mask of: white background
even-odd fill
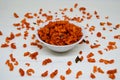
[[[120,36],[120,29],[116,30],[113,30],[113,32],[109,32],[109,30],[114,28],[113,27],[118,23],[120,23],[120,0],[103,0],[91,1],[85,0],[87,1],[81,0],[45,0],[47,1],[39,0],[1,0],[0,3],[0,29],[3,33],[3,36],[0,36],[0,44],[1,44],[5,42],[5,36],[9,36],[10,32],[15,32],[13,33],[22,32],[24,31],[18,31],[14,28],[12,24],[16,22],[19,22],[22,18],[23,20],[24,15],[26,12],[30,12],[35,13],[33,12],[38,12],[41,7],[45,12],[50,11],[54,12],[58,12],[60,8],[69,8],[73,7],[74,3],[79,3],[78,7],[82,7],[83,6],[87,8],[87,11],[93,14],[95,10],[96,10],[101,17],[100,21],[96,19],[95,18],[94,16],[92,20],[87,20],[80,24],[84,26],[88,23],[91,27],[92,25],[96,25],[96,29],[93,35],[89,33],[85,33],[85,35],[88,35],[90,43],[95,43],[96,38],[102,46],[98,49],[91,49],[90,50],[89,45],[84,44],[78,45],[73,49],[65,53],[60,53],[54,52],[43,46],[43,49],[39,50],[39,49],[35,47],[31,47],[29,44],[31,40],[29,38],[25,41],[22,37],[12,40],[13,43],[14,41],[17,45],[17,49],[15,50],[14,50],[10,48],[0,48],[0,80],[46,80],[50,80],[50,79],[49,75],[46,78],[43,78],[39,75],[43,72],[47,70],[49,71],[49,74],[53,71],[57,68],[59,72],[58,75],[52,80],[59,80],[59,77],[61,74],[66,76],[66,80],[75,80],[75,75],[78,70],[82,70],[83,74],[79,79],[80,80],[91,80],[90,76],[89,76],[92,71],[93,66],[95,65],[102,68],[105,71],[105,74],[95,73],[96,77],[95,80],[109,80],[108,75],[107,76],[106,71],[110,69],[118,69],[115,80],[119,80],[120,78],[120,40],[116,40],[112,38],[115,34],[119,34]],[[101,39],[96,37],[96,32],[100,31],[102,32],[102,30],[100,27],[99,22],[102,21],[109,21],[113,23],[112,27],[107,27],[107,30],[102,33],[107,38],[106,40]],[[9,59],[9,54],[13,52],[13,56],[18,60],[19,64],[17,67],[15,67],[14,71],[10,72],[8,66],[4,64],[6,60]],[[26,71],[28,68],[32,68],[35,69],[35,74],[31,75],[30,77],[26,75],[23,77],[20,76],[18,70],[20,68],[24,68]],[[23,53],[27,51],[33,52],[38,51],[39,55],[37,61],[33,60],[23,57]],[[116,41],[117,45],[118,48],[112,51],[107,51],[109,52],[104,51],[104,49],[109,41]],[[94,58],[96,59],[96,63],[88,63],[86,57],[86,55],[90,52],[94,52],[95,54]],[[107,65],[103,64],[98,61],[100,58],[109,59],[114,59],[115,63],[111,65]],[[75,60],[76,56],[79,56],[79,51],[82,50],[84,58],[83,62],[81,62],[76,64],[74,60]],[[71,60],[73,64],[70,67],[72,71],[73,72],[69,75],[65,75],[65,72],[69,66],[67,66],[67,61]],[[45,58],[51,58],[53,62],[49,64],[46,66],[42,66],[41,63]],[[66,13],[67,15],[72,16],[82,16],[76,11],[72,12],[74,13]],[[14,19],[13,14],[14,12],[18,13],[20,17],[19,19]],[[103,55],[99,55],[96,51],[100,49],[103,50],[104,54]],[[26,68],[25,63],[30,61],[31,65],[31,66]],[[27,43],[28,47],[24,49],[22,46],[23,43]],[[104,16],[109,16],[109,20],[105,20]],[[31,34],[36,32],[32,31],[31,30]],[[31,23],[33,22],[31,19]]]

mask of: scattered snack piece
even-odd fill
[[[33,76],[31,75],[35,73],[34,69],[31,68],[26,71],[26,72],[28,76]]]
[[[112,50],[117,49],[117,47],[116,42],[110,41],[109,40],[106,50],[110,50],[108,51]]]
[[[13,71],[14,70],[14,66],[13,65],[10,61],[11,60],[6,60],[5,64],[8,65],[10,71]]]
[[[92,49],[97,48],[101,45],[99,44],[93,44],[95,45],[90,45],[90,46]]]
[[[32,13],[27,13],[24,15],[25,17],[31,19],[29,18],[33,18]]]
[[[15,62],[16,60],[13,56],[13,54],[10,54],[9,56],[12,62]]]
[[[24,38],[25,40],[28,36],[29,32],[28,31],[24,31]]]
[[[31,55],[30,54],[30,52],[24,52],[24,57],[27,56]]]
[[[60,75],[60,80],[65,80],[65,76],[64,75]]]
[[[35,34],[32,34],[32,35],[31,39],[35,39]]]
[[[87,60],[89,61],[87,62],[94,63],[97,61],[93,58],[88,58]]]
[[[71,73],[72,71],[69,67],[66,71],[66,75],[72,74]]]
[[[83,61],[84,57],[82,56],[79,58],[81,62]]]
[[[105,73],[107,73],[109,78],[111,79],[115,79],[116,78],[115,74],[117,73],[117,69],[110,69],[112,70],[109,70]]]
[[[96,36],[97,34],[97,37],[101,37],[102,36],[101,32],[97,32]]]
[[[19,68],[20,77],[21,75],[23,77],[25,75],[25,71],[21,68]]]
[[[107,22],[107,25],[110,26],[113,24],[111,22]]]
[[[6,37],[5,41],[8,43],[15,38],[15,36],[13,32],[11,32],[9,37]]]
[[[80,51],[79,53],[81,56],[82,52],[82,51]]]
[[[73,8],[70,8],[70,12],[73,12]]]
[[[13,13],[15,14],[13,14],[15,18],[19,18],[18,14],[15,12]]]
[[[21,36],[21,33],[17,33],[16,35],[15,33],[15,37],[17,37]]]
[[[93,80],[94,79],[97,77],[92,73],[91,72],[90,76]]]
[[[11,43],[11,47],[12,49],[16,49],[16,47],[15,43]]]
[[[114,59],[108,60],[104,59],[100,59],[99,61],[100,63],[109,64],[113,64],[114,63]]]
[[[97,66],[93,66],[93,73],[96,73],[97,71]]]
[[[100,22],[100,26],[103,26],[107,23],[104,22]]]
[[[87,9],[85,7],[81,7],[80,6],[79,11],[85,11]]]
[[[101,56],[103,54],[102,50],[98,50],[98,52]]]
[[[47,64],[52,62],[53,61],[49,58],[48,58],[44,60],[43,59],[42,65],[47,65]]]
[[[77,8],[78,4],[79,3],[75,3],[74,6],[74,8]]]
[[[15,61],[14,65],[17,66],[18,66],[19,62],[18,64],[18,61]]]
[[[95,26],[91,26],[89,29],[90,33],[91,32],[95,31]]]
[[[110,69],[112,70],[108,70],[107,73],[108,74],[113,74],[117,73],[117,69]]]
[[[25,65],[29,67],[30,65],[30,63],[25,63]]]
[[[116,24],[115,27],[116,29],[120,28],[120,24]]]
[[[95,53],[91,52],[87,55],[87,58],[89,58],[93,56],[95,55],[93,54]]]
[[[109,78],[111,79],[115,79],[116,78],[115,74],[109,74]]]
[[[36,46],[40,49],[42,49],[42,45],[37,42],[31,42],[31,44],[30,42],[31,46]]]
[[[27,44],[23,44],[23,48],[26,48],[27,46]]]
[[[67,63],[68,66],[71,66],[72,64],[71,60],[70,62],[69,60]]]
[[[5,48],[10,46],[6,43],[2,43],[4,44],[1,44],[1,48]]]
[[[18,23],[13,23],[13,26],[16,27],[20,26],[22,24]]]
[[[2,31],[0,31],[0,36],[3,35]]]
[[[41,74],[42,77],[46,77],[48,75],[48,71],[46,71]]]
[[[76,74],[76,79],[77,79],[83,74],[82,71],[78,71]]]
[[[34,52],[32,53],[28,56],[32,59],[33,59],[37,60],[38,52]]]
[[[50,78],[54,78],[58,73],[58,72],[57,68],[56,70],[53,70],[55,71],[50,74]]]
[[[98,68],[98,72],[104,74],[104,72],[99,66]]]
[[[118,34],[119,35],[114,35],[114,39],[116,39],[120,40],[120,35]]]

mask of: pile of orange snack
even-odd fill
[[[38,30],[38,34],[40,38],[41,39],[45,42],[53,45],[68,45],[76,42],[80,40],[83,35],[82,30],[82,28],[73,24],[74,23],[69,23],[69,21],[66,21],[62,20],[64,21],[60,20],[62,21],[57,21],[53,22],[51,21],[46,25]]]

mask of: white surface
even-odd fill
[[[54,12],[58,12],[60,8],[69,8],[73,7],[74,3],[78,3],[80,8],[80,6],[85,6],[87,9],[87,11],[92,13],[92,15],[95,10],[100,14],[101,18],[102,19],[98,20],[93,18],[92,20],[87,20],[80,24],[84,25],[83,26],[87,24],[88,23],[91,27],[91,25],[95,25],[96,26],[96,30],[93,35],[90,35],[90,33],[86,33],[88,34],[90,43],[95,43],[96,38],[101,44],[101,45],[99,49],[91,49],[90,50],[89,45],[83,44],[77,46],[73,49],[72,50],[65,53],[61,53],[61,54],[54,52],[50,51],[49,49],[44,46],[43,45],[43,49],[39,50],[38,48],[29,46],[23,50],[22,45],[24,43],[30,43],[29,37],[26,41],[22,39],[22,37],[12,40],[13,43],[14,41],[17,45],[17,49],[15,50],[14,50],[10,48],[0,48],[0,80],[11,80],[9,79],[16,80],[50,80],[50,79],[49,75],[45,78],[43,78],[39,75],[43,72],[47,70],[49,71],[49,74],[57,68],[59,72],[58,75],[52,80],[59,80],[59,77],[61,74],[66,76],[66,80],[75,80],[75,75],[78,70],[81,70],[84,74],[78,79],[83,80],[90,80],[92,79],[88,76],[92,71],[93,66],[95,65],[100,67],[105,71],[116,68],[118,69],[115,80],[120,80],[120,40],[117,40],[113,39],[113,35],[116,34],[120,34],[120,29],[116,30],[114,30],[110,34],[109,30],[113,28],[109,27],[108,26],[107,30],[102,32],[102,30],[98,23],[101,21],[108,21],[103,18],[106,16],[109,16],[108,22],[109,21],[113,23],[113,26],[118,23],[120,23],[120,12],[119,7],[120,0],[112,1],[114,0],[100,0],[96,1],[70,0],[71,1],[63,0],[59,0],[61,1],[55,0],[45,0],[47,1],[39,0],[1,0],[0,3],[0,29],[3,33],[3,36],[0,36],[0,44],[4,42],[6,36],[9,36],[10,32],[12,32],[17,33],[16,29],[12,26],[13,23],[18,22],[24,17],[23,15],[27,12],[38,12],[41,7],[46,12],[50,10],[54,13]],[[19,66],[15,67],[14,71],[10,72],[8,66],[4,64],[6,60],[9,59],[9,54],[13,52],[13,56],[19,61]],[[104,51],[104,55],[99,55],[96,50],[102,49],[103,51],[109,41],[116,41],[117,45],[118,48],[112,51],[107,51],[109,52]],[[30,77],[26,75],[23,77],[20,76],[18,70],[21,67],[25,69],[32,68],[36,69],[35,70],[35,74],[34,75]],[[37,61],[29,59],[28,57],[23,57],[23,53],[27,51],[34,52],[38,50],[39,54]],[[106,65],[98,62],[99,58],[111,59],[115,59],[115,63],[110,65]],[[94,52],[95,54],[94,58],[96,59],[96,63],[88,63],[86,57],[86,55],[90,52]],[[81,51],[82,49],[84,58],[83,62],[79,63],[76,64],[74,61],[77,55],[78,57],[80,49]],[[98,73],[96,75],[96,79],[94,80],[110,80],[107,74],[102,74]],[[65,71],[66,71],[68,67],[66,63],[68,61],[71,60],[73,64],[69,67],[72,69],[72,73],[69,75],[65,75]],[[41,63],[45,58],[51,58],[53,62],[49,64],[46,66],[42,66]],[[98,31],[101,31],[107,39],[105,40],[96,37],[95,33]],[[80,14],[76,11],[72,13],[65,13],[71,16],[79,16]],[[16,19],[12,16],[14,12],[18,13],[20,17],[19,19]],[[31,65],[30,67],[25,67],[25,63],[30,61]],[[31,34],[35,32],[31,31]],[[22,32],[24,31],[20,31],[18,32]],[[32,20],[31,23],[33,22]]]

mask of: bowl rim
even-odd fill
[[[68,45],[54,45],[54,44],[49,44],[49,43],[44,42],[39,36],[38,34],[38,29],[37,29],[37,33],[36,36],[37,38],[40,42],[46,45],[49,45],[50,46],[58,48],[57,47],[68,47],[68,46],[72,46],[75,45],[79,43],[84,39],[85,36],[84,36],[84,30],[83,30],[83,26],[80,25],[79,27],[81,27],[82,28],[82,32],[83,34],[82,37],[77,41],[71,44],[68,44]],[[69,21],[69,22],[74,24],[74,22],[78,24],[78,22],[75,22],[75,21]],[[45,22],[42,25],[46,25],[47,23],[51,21]],[[52,21],[54,21],[52,20]],[[56,21],[57,21],[57,20]],[[75,24],[76,25],[76,24]],[[78,25],[77,25],[78,26]],[[44,26],[43,26],[44,27]],[[41,28],[42,28],[42,27]],[[40,28],[39,28],[40,29]]]

